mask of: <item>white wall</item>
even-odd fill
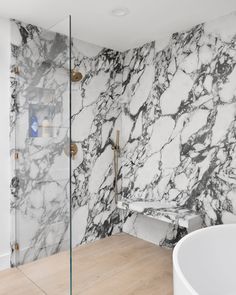
[[[10,25],[8,20],[2,19],[0,17],[0,104],[1,102],[0,109],[0,270],[9,267],[10,247],[10,178],[10,158],[9,153],[10,149],[9,142],[9,116],[10,94],[9,67],[10,69]]]

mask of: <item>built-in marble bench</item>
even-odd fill
[[[202,227],[202,220],[200,216],[195,212],[191,210],[184,207],[174,207],[170,205],[159,202],[142,202],[134,201],[132,202],[124,200],[120,200],[122,201],[118,201],[117,206],[120,209],[132,212],[141,214],[148,217],[158,220],[182,227],[186,228],[188,232],[193,231]]]

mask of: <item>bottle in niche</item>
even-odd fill
[[[38,120],[37,116],[34,113],[31,117],[30,122],[30,137],[38,137],[38,131],[39,127]]]
[[[47,137],[51,137],[51,128],[49,120],[47,116],[45,116],[42,122],[42,137],[49,138]]]

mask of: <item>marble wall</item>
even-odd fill
[[[68,37],[39,28],[35,26],[12,20],[11,24],[12,28],[11,103],[11,132],[12,180],[11,184],[12,198],[11,204],[12,218],[12,264],[28,262],[69,248],[69,159],[68,155],[69,145],[69,90],[68,86],[69,52]],[[120,56],[118,52],[102,48],[74,39],[72,49],[72,65],[76,65],[83,75],[82,82],[72,84],[72,140],[78,145],[78,154],[73,158],[72,163],[73,244],[75,246],[119,231],[119,216],[114,200],[114,190],[113,155],[109,139],[114,139],[114,133],[116,129],[120,129],[120,112],[117,91],[120,86],[121,76]],[[37,117],[39,128],[37,136],[33,137],[30,130],[32,116]],[[50,127],[46,136],[42,126],[45,118],[49,121]],[[21,249],[14,252],[14,245],[17,240]],[[20,73],[14,73],[17,66]],[[17,160],[14,153],[17,152]]]
[[[78,153],[72,161],[73,246],[99,239],[122,230],[159,244],[170,246],[186,233],[185,229],[168,225],[138,214],[118,210],[115,203],[113,153],[111,143],[115,138],[116,130],[121,130],[121,149],[118,174],[119,198],[130,201],[155,201],[175,207],[186,207],[201,215],[204,226],[236,221],[235,182],[235,115],[236,105],[234,80],[236,59],[236,13],[215,21],[199,25],[185,32],[176,33],[165,39],[151,42],[141,47],[121,53],[73,39],[72,62],[84,76],[81,82],[72,84],[72,140],[78,145]],[[12,21],[12,71],[17,64],[20,74],[11,73],[11,122],[12,184],[12,211],[13,221],[12,244],[17,240],[21,246],[17,257],[13,256],[12,262],[24,263],[68,248],[69,206],[68,187],[69,183],[68,137],[69,124],[68,109],[68,37],[16,21]],[[29,136],[29,117],[36,113],[40,120],[49,115],[53,127],[49,138]],[[18,160],[14,158],[15,149],[19,154]]]
[[[140,48],[131,50],[125,53],[122,97],[123,107],[122,129],[123,135],[122,164],[121,173],[123,178],[122,187],[123,199],[137,201],[159,201],[174,207],[183,206],[199,213],[203,220],[203,226],[232,222],[236,222],[236,176],[235,172],[236,138],[235,134],[236,92],[236,12],[215,21],[198,25],[187,31],[174,34],[169,38],[149,43]],[[141,228],[145,217],[134,215],[129,217],[124,226],[124,230],[131,233],[142,237],[146,235],[149,227]],[[159,243],[169,245],[182,236],[183,229],[177,229],[170,236],[167,227],[162,224],[159,228],[164,228],[162,236],[157,238]]]
[[[121,126],[121,108],[119,102],[119,94],[121,90],[122,68],[122,58],[119,52],[82,43],[78,40],[74,40],[73,49],[73,63],[77,64],[84,77],[80,84],[72,84],[72,103],[73,107],[72,118],[72,140],[77,143],[79,150],[77,159],[73,163],[73,175],[72,179],[73,191],[72,197],[73,209],[73,244],[76,245],[108,236],[121,230],[121,224],[119,212],[116,208],[114,189],[114,179],[113,154],[110,140],[114,141],[116,130],[120,130]]]

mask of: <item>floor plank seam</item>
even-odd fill
[[[16,269],[18,270],[23,274],[25,278],[29,280],[32,284],[40,290],[43,294],[48,295],[38,284],[31,279],[19,268]]]

